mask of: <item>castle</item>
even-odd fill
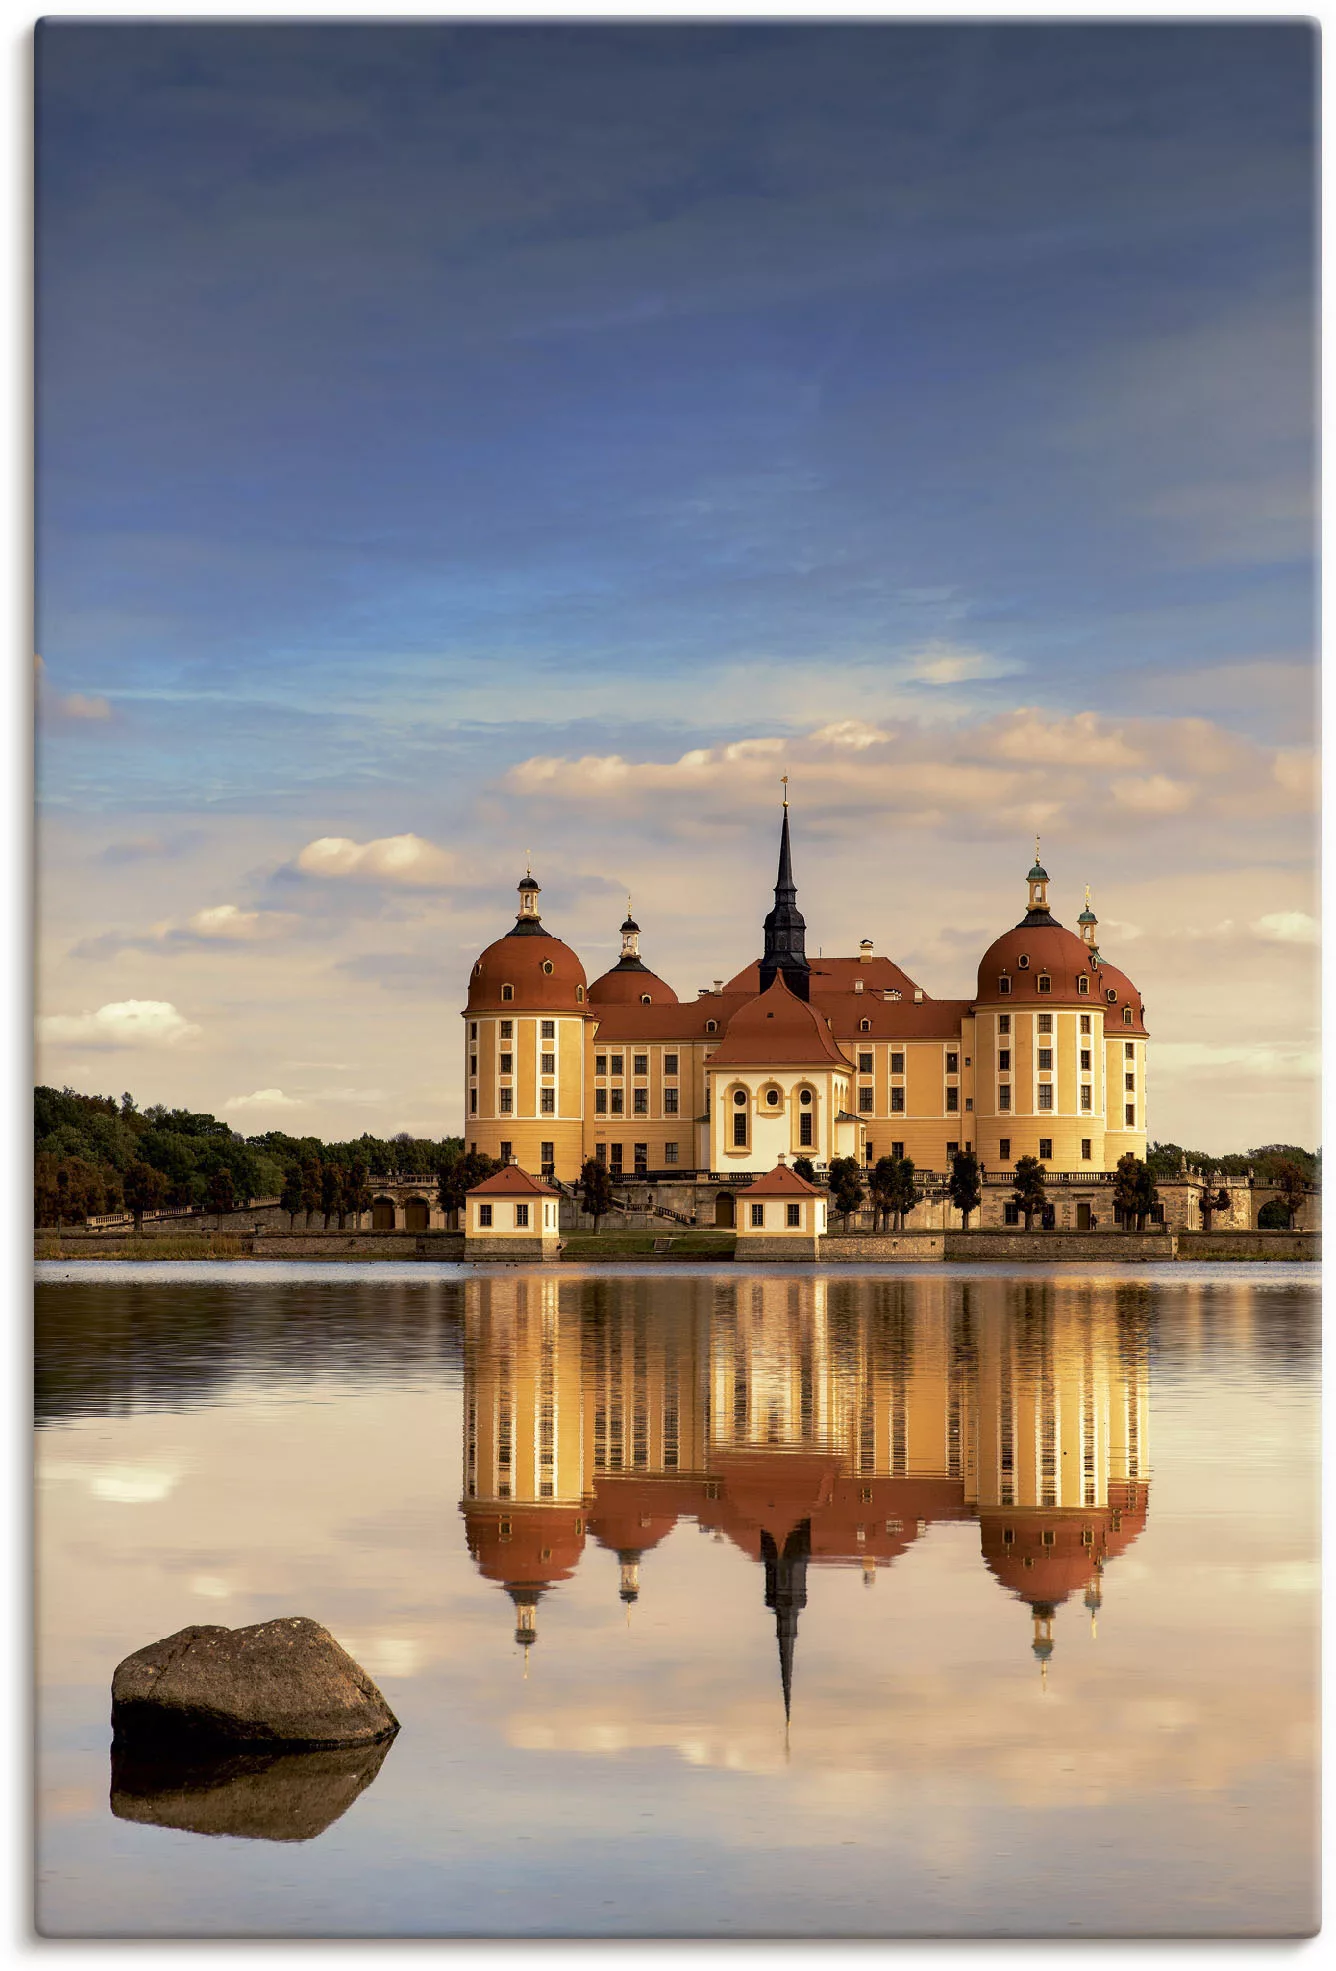
[[[1075,1178],[1111,1172],[1125,1153],[1146,1154],[1147,1033],[1142,995],[1099,950],[1089,896],[1073,933],[1050,914],[1047,873],[1035,852],[1024,915],[983,952],[972,999],[935,999],[865,938],[855,956],[809,958],[794,874],[786,793],[773,906],[764,919],[762,955],[737,975],[685,1001],[640,956],[640,927],[628,913],[618,962],[590,984],[577,954],[540,921],[538,883],[526,873],[514,927],[484,950],[471,970],[466,1010],[464,1139],[469,1148],[569,1184],[592,1157],[623,1182],[746,1183],[784,1158],[809,1158],[819,1172],[844,1156],[869,1166],[885,1155],[908,1156],[923,1173],[946,1173],[957,1150],[972,1146],[986,1173],[1005,1173],[1024,1155]]]

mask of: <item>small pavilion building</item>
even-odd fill
[[[555,1256],[560,1246],[560,1195],[553,1187],[511,1163],[472,1189],[465,1196],[465,1256],[538,1260]]]
[[[769,1173],[753,1182],[739,1195],[736,1227],[740,1256],[752,1259],[777,1258],[787,1260],[818,1257],[819,1242],[826,1232],[827,1195],[787,1165],[782,1154],[777,1164]]]

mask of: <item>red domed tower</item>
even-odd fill
[[[1028,874],[1028,908],[1019,923],[993,942],[979,963],[975,1009],[976,1149],[985,1168],[1008,1168],[1023,1156],[1035,1156],[1049,1169],[1079,1173],[1111,1170],[1128,1150],[1143,1158],[1146,1151],[1146,1032],[1144,1004],[1132,981],[1105,960],[1096,943],[1097,920],[1087,898],[1079,935],[1061,925],[1048,908],[1048,873],[1040,861],[1036,839],[1036,859]]]
[[[543,927],[538,907],[539,885],[528,871],[518,886],[520,905],[513,928],[485,949],[472,968],[464,1017],[466,1038],[464,1139],[469,1148],[560,1181],[575,1181],[583,1161],[584,1029],[591,1016],[584,968],[573,950]]]
[[[590,985],[588,998],[595,1007],[635,1004],[662,1006],[679,1004],[678,995],[644,963],[639,951],[640,928],[633,918],[629,896],[627,915],[620,928],[622,947],[618,963]]]

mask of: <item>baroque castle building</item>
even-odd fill
[[[807,957],[805,920],[799,909],[786,798],[773,906],[764,919],[761,957],[686,1002],[641,957],[639,924],[626,916],[619,962],[591,983],[577,954],[541,922],[538,882],[525,874],[516,921],[472,966],[465,1012],[465,1143],[472,1149],[570,1184],[590,1157],[624,1180],[745,1179],[772,1170],[781,1158],[809,1157],[819,1171],[841,1156],[869,1165],[886,1155],[907,1156],[923,1171],[945,1173],[956,1150],[972,1146],[986,1172],[1005,1172],[1023,1155],[1074,1175],[1111,1171],[1123,1154],[1146,1155],[1147,1028],[1140,991],[1102,955],[1088,893],[1075,933],[1052,916],[1037,842],[1023,917],[984,951],[971,999],[934,999],[867,938],[851,957]]]

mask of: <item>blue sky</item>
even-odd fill
[[[455,1012],[472,953],[508,921],[517,858],[534,846],[550,922],[598,967],[629,885],[657,962],[683,993],[750,958],[772,863],[774,779],[791,767],[808,923],[836,949],[870,933],[942,993],[966,992],[981,945],[1011,920],[1035,826],[1074,919],[1084,881],[1126,939],[1105,946],[1147,992],[1165,1078],[1155,1133],[1228,1141],[1314,1135],[1313,407],[1314,33],[1302,24],[232,25],[54,22],[39,30],[39,552],[44,890],[41,994],[51,1074],[223,1105],[277,1089],[294,1126],[450,1126],[459,1097]],[[1274,1007],[1264,1037],[1203,1002],[1221,968]],[[326,1026],[343,1078],[296,1066],[312,1023]],[[330,837],[371,851],[313,868],[306,847]],[[423,844],[415,868],[374,846],[407,835]],[[96,1015],[132,1003],[170,1006],[157,1022]]]

